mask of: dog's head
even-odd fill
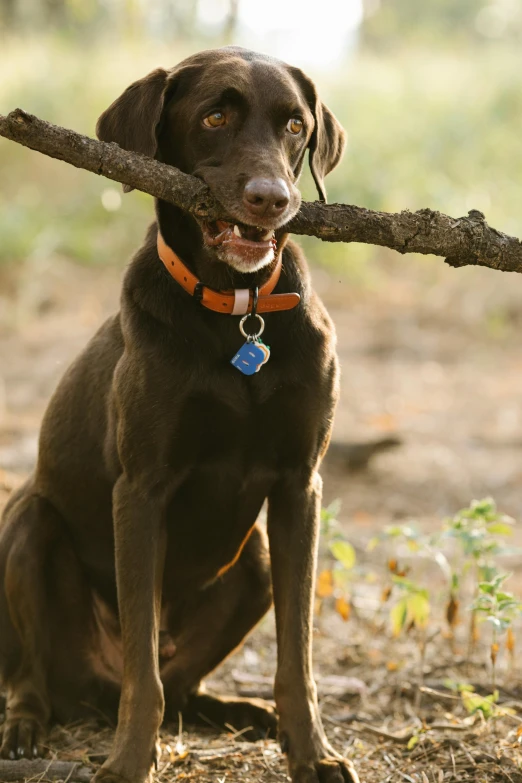
[[[224,262],[241,272],[254,272],[273,261],[277,242],[276,231],[296,214],[300,205],[300,194],[296,185],[308,148],[310,168],[321,200],[326,200],[324,178],[339,162],[344,146],[344,132],[335,117],[319,99],[313,83],[302,71],[268,57],[235,46],[197,53],[169,71],[158,69],[131,85],[101,116],[97,125],[97,136],[104,141],[116,141],[121,147],[156,158],[204,180],[231,217],[231,222],[201,223],[200,228],[202,247],[208,258]]]

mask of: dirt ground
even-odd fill
[[[384,254],[363,279],[317,268],[313,278],[336,323],[343,376],[342,393],[335,428],[336,441],[363,441],[392,434],[401,438],[402,446],[376,457],[368,469],[351,474],[334,461],[325,466],[325,505],[339,497],[341,528],[354,545],[361,564],[383,570],[384,556],[366,553],[367,541],[389,523],[413,521],[426,530],[474,499],[492,494],[502,510],[519,520],[522,516],[522,410],[522,358],[518,334],[522,318],[521,279],[487,270],[449,270],[440,259],[412,260]],[[419,654],[414,638],[389,639],[382,614],[375,610],[375,588],[359,591],[360,603],[346,624],[326,602],[316,620],[315,661],[319,694],[327,731],[335,747],[355,759],[363,782],[522,781],[522,763],[518,741],[522,710],[516,668],[502,674],[501,701],[509,704],[514,714],[485,723],[480,712],[466,718],[458,697],[446,689],[445,678],[476,683],[477,689],[490,693],[487,657],[478,650],[471,666],[466,663],[462,640],[451,649],[440,622],[432,627],[423,668],[423,684],[434,691],[418,696]],[[16,275],[0,272],[0,506],[34,463],[39,425],[47,400],[64,370],[105,317],[117,307],[121,270],[84,268],[59,259],[51,265],[25,268]],[[275,742],[245,743],[231,731],[228,735],[190,731],[178,725],[165,728],[158,781],[193,780],[203,783],[286,780],[284,760]],[[266,618],[247,644],[214,675],[210,685],[228,691],[270,697],[275,658],[273,617]],[[35,768],[34,780],[49,780],[51,760],[78,761],[90,768],[102,761],[110,742],[111,729],[96,722],[53,729],[46,766]],[[515,574],[512,590],[522,581],[514,558],[508,566]],[[408,741],[416,735],[418,741],[408,749]],[[10,773],[0,771],[0,783]]]

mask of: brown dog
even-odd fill
[[[37,755],[47,721],[77,718],[90,705],[106,713],[120,706],[113,752],[95,777],[96,783],[143,783],[150,780],[161,719],[182,710],[189,720],[203,714],[216,723],[251,728],[251,736],[262,736],[277,730],[276,712],[265,701],[212,697],[200,688],[201,680],[235,649],[270,607],[274,591],[278,646],[275,693],[281,741],[294,783],[337,783],[358,780],[351,764],[333,752],[322,729],[311,668],[311,622],[321,489],[317,471],[328,442],[337,394],[338,375],[333,325],[310,285],[305,259],[281,228],[300,208],[296,184],[307,149],[320,197],[324,198],[323,178],[341,159],[345,135],[332,114],[318,99],[314,85],[300,70],[237,47],[196,54],[169,71],[159,69],[129,87],[98,120],[99,138],[162,160],[205,180],[233,220],[204,225],[169,203],[156,203],[157,218],[125,276],[120,313],[107,321],[63,378],[43,420],[37,470],[8,503],[0,531],[0,678],[7,687],[8,712],[0,755],[9,758]],[[249,312],[243,329],[258,333],[262,322],[252,309],[265,314],[270,358],[255,374],[248,374],[268,353],[261,343],[247,342],[247,357],[230,363],[243,342],[237,314]],[[256,520],[266,498],[268,502],[268,548]]]

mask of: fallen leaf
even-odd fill
[[[350,604],[343,595],[336,600],[335,605],[335,609],[345,622],[349,619],[351,610]]]
[[[382,603],[386,603],[390,597],[392,591],[392,587],[391,586],[387,586],[382,590],[381,597],[381,601]]]
[[[449,626],[452,631],[457,624],[459,620],[459,602],[457,598],[452,594],[447,604],[446,609],[446,620]]]
[[[327,569],[322,571],[319,575],[317,581],[316,592],[317,596],[321,598],[325,598],[331,596],[333,592],[334,587],[333,580],[333,576],[331,571]]]

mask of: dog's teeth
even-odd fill
[[[234,225],[233,232],[237,237],[241,238],[242,235],[241,234],[239,227],[236,225]]]
[[[261,238],[262,241],[266,241],[271,240],[274,236],[274,230],[269,230],[262,235]]]

